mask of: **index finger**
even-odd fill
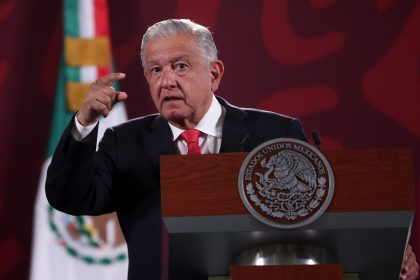
[[[114,82],[125,78],[125,74],[123,73],[111,73],[98,79],[97,81],[105,84],[111,86]]]

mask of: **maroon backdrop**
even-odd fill
[[[318,130],[323,140],[323,149],[334,148],[347,149],[381,147],[409,147],[413,149],[416,186],[420,189],[420,39],[420,2],[415,0],[339,1],[327,0],[203,1],[186,0],[161,1],[125,0],[109,1],[112,37],[116,65],[118,70],[127,73],[127,77],[120,85],[129,95],[127,105],[130,118],[154,111],[142,73],[138,57],[140,39],[147,26],[165,18],[186,17],[210,27],[214,34],[221,58],[225,62],[226,71],[218,94],[239,106],[254,107],[280,112],[301,118],[309,135],[312,130]],[[27,279],[30,256],[33,207],[41,166],[45,155],[57,75],[58,64],[62,43],[62,25],[61,0],[0,0],[0,222],[0,279]],[[416,239],[420,240],[419,221],[414,229],[415,250],[420,254]]]

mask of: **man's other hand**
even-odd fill
[[[414,280],[418,278],[418,274],[419,266],[416,260],[416,256],[412,250],[411,244],[410,246],[409,244],[406,253],[405,257],[404,255],[404,260],[400,276],[400,279],[405,280]]]

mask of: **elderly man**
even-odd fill
[[[278,114],[234,107],[221,98],[214,95],[220,84],[224,71],[224,65],[217,57],[217,50],[211,34],[208,29],[189,20],[166,20],[149,27],[143,38],[141,46],[141,58],[145,77],[149,85],[151,96],[158,113],[129,121],[119,126],[107,130],[96,153],[97,123],[100,116],[107,116],[115,102],[127,99],[127,94],[114,89],[111,84],[126,77],[121,73],[113,73],[99,79],[91,85],[89,93],[78,113],[66,129],[55,152],[47,174],[46,190],[49,201],[56,209],[75,215],[96,215],[116,211],[128,246],[129,258],[129,279],[161,279],[162,221],[160,206],[159,156],[171,154],[214,153],[249,151],[260,144],[273,138],[290,137],[306,141],[306,137],[299,120]]]

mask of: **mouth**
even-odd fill
[[[167,102],[176,101],[183,100],[183,98],[174,96],[166,96],[168,97],[164,97],[163,102]]]

